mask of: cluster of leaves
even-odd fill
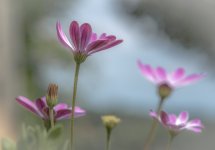
[[[21,136],[17,142],[17,143],[9,139],[2,139],[1,142],[1,149],[4,150],[60,150],[58,149],[64,150],[68,150],[69,148],[69,142],[64,140],[63,141],[62,130],[63,130],[62,126],[56,125],[58,126],[56,126],[47,132],[46,129],[42,128],[38,126],[33,127],[29,127],[23,126]]]

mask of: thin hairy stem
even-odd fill
[[[150,146],[154,139],[155,134],[157,127],[158,123],[157,120],[154,119],[152,123],[151,127],[147,136],[144,146],[144,150],[148,150]],[[156,109],[157,114],[160,114],[160,112],[162,108],[164,100],[162,98],[159,102],[158,106],[157,107],[157,111]]]
[[[174,138],[174,136],[170,135],[169,138],[166,148],[166,150],[170,150],[171,145]]]
[[[106,150],[109,150],[110,148],[111,140],[110,142],[111,133],[111,129],[109,128],[107,128],[107,133],[106,146]]]
[[[51,128],[55,127],[54,126],[54,112],[53,108],[49,108],[49,112],[50,120]]]
[[[74,149],[73,146],[74,136],[73,138],[74,134],[74,121],[75,107],[76,98],[77,90],[78,77],[79,73],[80,65],[79,63],[76,63],[75,72],[74,81],[73,90],[72,105],[72,109],[71,124],[71,150]]]

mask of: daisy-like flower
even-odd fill
[[[187,111],[182,112],[177,116],[174,114],[168,114],[164,111],[161,111],[160,115],[155,112],[151,111],[150,114],[151,117],[155,119],[159,122],[172,134],[176,135],[182,131],[184,130],[188,130],[196,133],[200,133],[204,127],[200,119],[194,119],[190,121],[188,121],[189,117],[189,115]]]
[[[96,52],[97,52],[108,49],[117,45],[121,43],[124,40],[119,40],[113,35],[106,35],[106,33],[101,34],[98,38],[97,33],[93,33],[90,24],[86,23],[83,24],[79,26],[79,25],[76,21],[72,21],[69,28],[69,35],[70,33],[71,42],[70,42],[65,34],[62,29],[60,22],[57,22],[56,27],[57,31],[57,35],[59,40],[63,45],[71,50],[74,55],[75,61],[79,63],[82,63],[87,57],[88,56]]]
[[[161,67],[153,68],[150,65],[141,63],[141,62],[139,59],[137,62],[140,70],[145,78],[154,83],[158,85],[166,84],[167,85],[171,88],[175,88],[188,85],[193,83],[201,79],[206,75],[201,73],[199,74],[197,74],[185,75],[185,71],[183,68],[179,68],[174,71],[170,73],[167,73],[165,69]]]
[[[25,108],[39,117],[45,121],[48,120],[50,120],[49,109],[49,108],[46,101],[46,97],[39,98],[34,101],[32,101],[27,98],[23,96],[20,96],[16,98],[16,101]],[[54,120],[57,121],[65,119],[69,119],[71,116],[72,110],[73,109],[66,104],[64,103],[59,103],[53,107],[54,113]],[[84,116],[86,112],[82,109],[79,107],[75,107],[75,117],[77,117]]]
[[[185,71],[183,68],[179,68],[174,71],[170,73],[167,73],[165,69],[162,67],[152,68],[150,65],[141,63],[140,59],[139,61],[138,59],[137,63],[140,70],[144,77],[153,83],[157,85],[158,85],[158,93],[161,99],[162,100],[163,100],[169,96],[172,92],[173,89],[191,84],[196,82],[201,79],[206,75],[202,73],[196,74],[185,75]]]

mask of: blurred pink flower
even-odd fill
[[[173,88],[179,87],[191,84],[205,77],[205,74],[199,73],[201,74],[192,74],[187,76],[185,75],[185,71],[183,68],[179,68],[175,70],[175,71],[171,73],[167,73],[165,69],[161,67],[153,68],[150,65],[141,63],[141,62],[139,59],[137,62],[140,70],[145,78],[154,83],[159,85],[166,84],[170,87]]]
[[[79,25],[76,21],[72,21],[70,25],[69,32],[71,40],[71,43],[68,39],[62,29],[60,22],[57,22],[56,27],[57,31],[57,35],[60,42],[66,47],[70,49],[73,53],[75,57],[78,55],[80,55],[86,59],[86,57],[96,52],[97,52],[108,49],[117,45],[121,43],[124,40],[117,40],[115,36],[113,35],[106,35],[106,33],[101,34],[98,38],[97,35],[97,34],[92,32],[92,28],[91,28],[90,24],[86,23],[83,24],[79,26]]]
[[[16,98],[16,100],[17,102],[28,110],[44,120],[50,120],[49,114],[49,110],[48,106],[46,102],[46,97],[39,98],[34,101],[32,101],[27,98],[23,96],[20,96]],[[69,119],[71,116],[72,110],[73,109],[66,104],[64,103],[60,103],[53,107],[54,111],[54,115],[55,121],[61,120],[64,119]],[[85,110],[84,110],[79,107],[75,107],[75,117],[79,117],[85,115]]]
[[[188,112],[181,112],[178,116],[178,117],[174,114],[168,114],[164,111],[161,111],[160,115],[159,115],[155,112],[151,111],[150,114],[150,116],[158,121],[166,128],[171,132],[175,134],[177,134],[182,131],[184,130],[188,130],[192,131],[196,133],[200,133],[204,127],[200,119],[196,119],[189,121],[188,122],[189,116]]]

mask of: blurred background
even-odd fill
[[[87,116],[76,120],[77,135],[76,144],[77,149],[104,149],[105,133],[99,117],[105,114],[114,114],[122,118],[122,123],[114,130],[112,149],[124,150],[135,149],[142,149],[144,140],[151,123],[148,113],[150,109],[154,109],[158,101],[155,86],[150,83],[143,78],[136,64],[137,59],[154,66],[164,66],[168,71],[172,71],[179,67],[184,67],[188,73],[206,72],[208,77],[193,85],[188,86],[176,90],[165,104],[165,111],[176,113],[185,110],[189,111],[191,117],[200,117],[206,127],[203,133],[197,136],[191,133],[182,133],[173,144],[173,150],[200,150],[204,149],[210,150],[214,149],[215,127],[215,103],[214,99],[215,83],[214,75],[215,53],[215,21],[214,14],[215,1],[211,0],[161,0],[87,0],[19,0],[15,1],[9,0],[0,0],[0,82],[0,138],[7,137],[16,140],[19,136],[18,132],[22,123],[29,125],[36,125],[40,120],[16,104],[15,99],[18,95],[24,95],[32,100],[45,95],[48,84],[53,81],[59,85],[59,97],[63,102],[71,103],[72,90],[74,71],[74,62],[71,52],[62,46],[57,39],[55,26],[56,21],[60,21],[67,36],[70,22],[75,19],[80,23],[89,22],[94,31],[100,34],[104,32],[115,35],[125,41],[120,45],[92,56],[81,66],[78,90],[78,105],[87,110]],[[163,149],[168,137],[165,131],[161,128],[152,149],[158,150]],[[64,125],[69,126],[65,120]]]

